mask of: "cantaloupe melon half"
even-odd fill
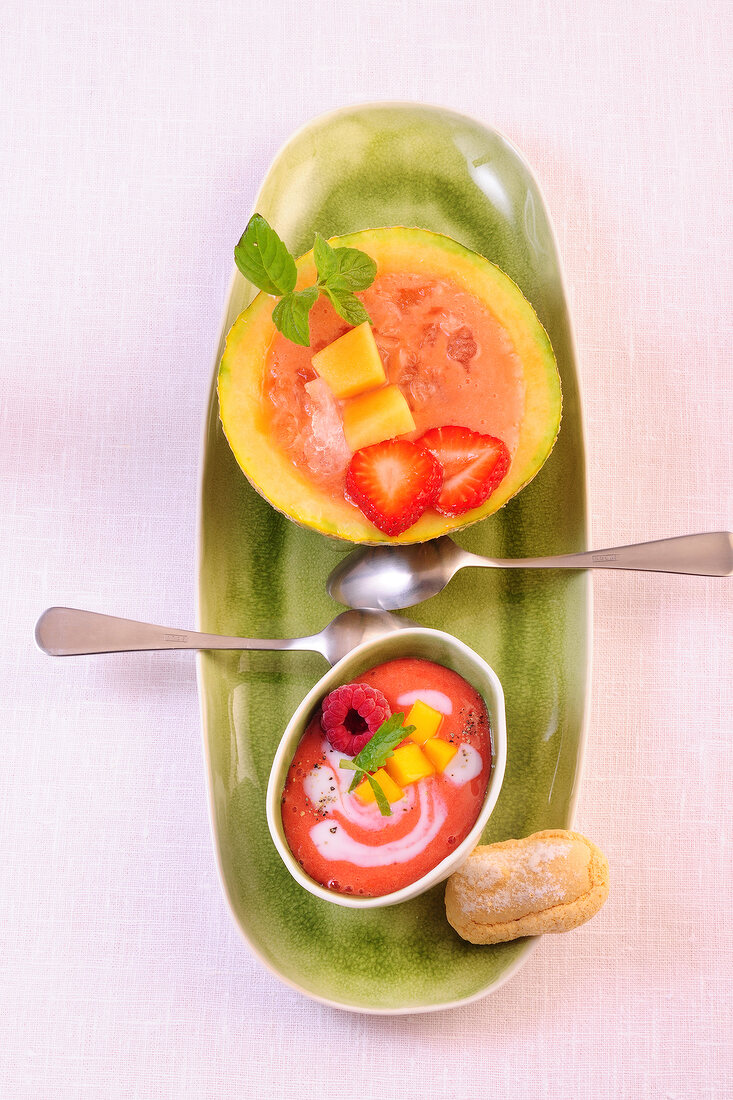
[[[443,517],[431,510],[400,536],[390,537],[379,531],[348,500],[335,500],[307,478],[273,440],[263,396],[263,383],[268,351],[276,331],[271,316],[275,299],[261,292],[235,322],[228,335],[219,370],[218,387],[221,422],[233,453],[250,482],[272,505],[294,521],[328,535],[357,543],[421,542],[459,529],[493,514],[533,478],[552,451],[561,419],[561,387],[554,354],[546,333],[531,306],[511,279],[492,263],[448,237],[416,228],[395,227],[366,230],[331,240],[331,245],[360,248],[376,260],[379,275],[391,272],[424,272],[427,277],[448,279],[486,305],[506,331],[523,368],[525,400],[517,447],[508,473],[491,497],[480,507],[457,517]],[[316,272],[310,251],[298,261],[298,289],[315,283]]]

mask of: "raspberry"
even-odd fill
[[[321,725],[332,747],[351,756],[356,756],[386,719],[391,716],[391,709],[385,697],[379,690],[364,683],[354,683],[338,687],[324,699],[321,720]]]

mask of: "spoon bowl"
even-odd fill
[[[353,551],[339,563],[329,576],[327,586],[330,595],[339,602],[351,607],[391,610],[412,606],[439,593],[461,566],[464,553],[449,537],[443,536],[428,542],[408,545],[382,546],[364,546]]]

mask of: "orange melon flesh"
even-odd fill
[[[374,779],[378,782],[387,800],[391,804],[404,798],[404,792],[394,781],[384,768],[379,768],[374,775]],[[367,804],[376,801],[376,796],[369,781],[365,779],[354,789],[354,794],[358,796],[363,803]]]
[[[561,388],[555,358],[548,338],[531,306],[513,282],[493,264],[449,238],[423,230],[397,227],[364,231],[330,241],[334,246],[359,247],[377,261],[378,280],[394,273],[416,272],[430,279],[445,280],[485,308],[500,327],[521,368],[523,400],[510,469],[501,484],[481,507],[457,517],[443,517],[431,510],[403,534],[392,538],[377,530],[351,502],[315,482],[276,441],[266,395],[268,357],[281,339],[270,319],[275,299],[261,292],[230,329],[220,366],[218,384],[221,421],[238,463],[257,490],[277,508],[297,522],[326,534],[355,542],[420,542],[458,529],[496,512],[537,473],[552,449],[561,419]],[[298,289],[312,284],[317,278],[311,252],[298,261]]]
[[[377,389],[371,390],[352,399],[345,404],[343,410],[343,428],[346,441],[352,452],[387,439],[401,436],[413,431],[415,427],[415,423],[404,395],[396,385],[390,385]]]
[[[399,787],[403,788],[435,773],[435,767],[425,755],[419,745],[412,743],[408,743],[396,749],[387,760],[385,766],[389,775]]]
[[[379,354],[369,322],[365,321],[314,355],[311,361],[316,372],[328,385],[335,396],[340,399],[347,399],[385,383],[386,378],[383,364]]]
[[[456,743],[450,742],[435,737],[426,741],[422,747],[424,753],[435,769],[439,773],[443,772],[457,753],[458,747]]]
[[[403,723],[405,727],[412,726],[416,727],[409,736],[413,742],[423,745],[431,738],[435,736],[443,720],[442,712],[436,710],[418,698],[408,713]]]

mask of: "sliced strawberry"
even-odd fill
[[[478,433],[461,426],[444,426],[427,431],[417,442],[435,456],[443,468],[443,484],[439,494],[433,503],[433,507],[442,514],[450,516],[461,514],[479,506],[486,501],[505,476],[509,468],[511,457],[505,444],[499,438]]]
[[[430,452],[407,440],[394,438],[365,447],[353,454],[346,476],[346,491],[348,497],[378,529],[389,535],[399,534],[413,525],[437,496],[442,482],[442,472],[439,464]]]

